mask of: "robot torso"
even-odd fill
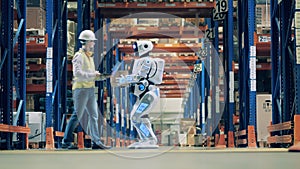
[[[140,77],[140,83],[134,85],[134,94],[138,96],[146,91],[148,86],[151,85],[160,84],[162,83],[163,75],[164,68],[165,62],[164,60],[159,58],[143,57],[144,58],[137,59],[135,60],[132,71],[132,74],[136,75]],[[142,87],[141,85],[142,83]]]

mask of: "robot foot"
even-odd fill
[[[151,140],[148,140],[144,141],[136,142],[128,146],[129,149],[157,149],[159,147],[156,143],[155,141]]]

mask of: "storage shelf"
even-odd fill
[[[37,94],[45,93],[46,91],[46,85],[44,84],[27,84],[26,87],[26,92],[31,93],[39,93]]]
[[[131,38],[135,39],[146,38],[202,38],[204,37],[204,33],[207,28],[207,26],[193,27],[182,27],[174,26],[166,27],[168,26],[163,27],[145,26],[136,26],[132,27],[129,25],[130,26],[117,27],[113,27],[109,28],[109,33],[110,31],[112,38],[124,39],[128,38],[127,39]]]
[[[256,63],[256,70],[258,71],[267,70],[271,70],[271,63]],[[233,68],[234,72],[238,72],[239,68],[237,63],[235,63]]]
[[[161,91],[162,90],[171,90],[169,91],[176,90],[186,90],[186,87],[183,85],[167,85],[169,86],[163,85],[158,85]]]
[[[271,54],[271,42],[257,42],[256,45],[257,52],[256,53],[257,56],[269,56],[270,58]]]
[[[181,98],[184,96],[181,94],[162,94],[161,93],[160,98]]]
[[[176,74],[170,75],[164,74],[163,77],[164,80],[177,79],[190,79],[191,78],[191,74]]]
[[[105,18],[118,18],[126,16],[130,17],[134,16],[130,14],[136,13],[140,13],[139,16],[141,18],[160,18],[166,16],[161,15],[161,11],[169,11],[167,12],[170,16],[175,14],[177,17],[190,18],[194,18],[197,13],[201,17],[211,18],[213,9],[215,6],[215,2],[175,2],[171,3],[163,2],[148,2],[144,3],[140,2],[130,2],[126,3],[118,2],[113,3],[107,2],[98,3],[97,5],[100,10],[100,14]],[[153,12],[150,16],[148,12]]]
[[[193,63],[199,58],[196,56],[178,56],[180,57],[172,56],[165,56],[161,55],[163,56],[156,56],[152,58],[159,58],[164,59],[166,63],[181,63],[186,62],[186,63],[188,62]],[[134,57],[125,57],[122,59],[126,62],[130,62],[130,61],[134,60]]]
[[[29,58],[37,58],[46,57],[46,48],[47,44],[46,41],[47,41],[45,37],[43,36],[27,36],[26,39],[26,57]],[[18,44],[17,43],[14,49],[14,52],[17,53],[18,48]]]
[[[199,44],[155,44],[152,52],[178,52],[176,53],[185,52],[198,52],[201,47],[201,45]],[[128,45],[120,44],[118,46],[120,52],[129,53],[133,53],[132,45]]]
[[[46,65],[44,64],[30,64],[26,65],[26,70],[29,71],[37,71],[46,70]]]

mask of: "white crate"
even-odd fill
[[[272,98],[271,94],[257,94],[257,104],[256,108],[257,112],[257,141],[267,141],[267,137],[270,135],[267,129],[267,126],[269,126],[271,121],[272,121],[272,102],[271,98]]]
[[[45,141],[45,113],[39,112],[26,112],[26,124],[27,122],[29,129],[30,127],[30,133],[28,136],[29,140],[27,141],[32,142],[41,142]],[[17,115],[16,117],[17,113],[15,111],[14,114],[14,121],[16,121]],[[16,141],[16,134],[18,133],[14,133],[13,140]]]
[[[187,134],[179,134],[179,144],[182,145],[187,145]]]

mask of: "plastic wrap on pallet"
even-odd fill
[[[75,52],[76,38],[76,33],[77,23],[76,23],[73,21],[68,20],[67,23],[67,30],[68,28],[67,35],[67,40],[68,44],[67,51],[67,55],[71,57],[69,57],[67,58],[71,59]]]

